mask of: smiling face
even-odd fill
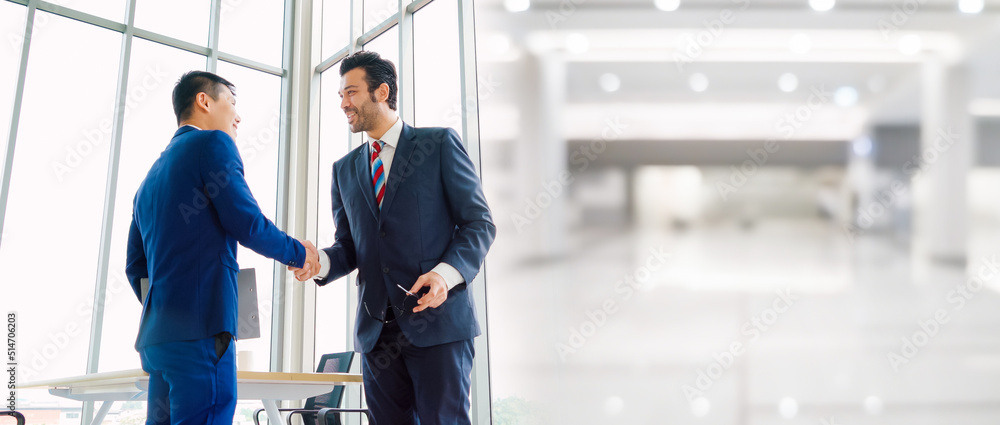
[[[341,88],[338,94],[342,97],[341,107],[345,114],[352,132],[371,131],[380,127],[380,117],[381,113],[377,96],[383,90],[376,90],[374,94],[370,92],[366,80],[365,70],[361,68],[355,68],[341,76]]]
[[[235,96],[229,88],[219,84],[215,98],[204,93],[199,93],[198,97],[205,96],[204,101],[208,102],[209,118],[209,123],[206,129],[226,131],[235,141],[237,134],[237,130],[241,119],[236,109],[236,100]]]

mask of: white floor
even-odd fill
[[[564,258],[546,261],[515,261],[516,234],[501,235],[493,249],[488,269],[491,358],[495,423],[546,424],[1000,424],[1000,276],[984,284],[969,280],[995,255],[1000,269],[1000,231],[972,228],[968,270],[911,258],[907,245],[886,236],[866,236],[851,242],[836,225],[817,220],[763,222],[748,230],[737,227],[695,228],[682,232],[648,229],[597,229],[571,232],[570,251]],[[627,275],[642,281],[634,291],[624,279]],[[670,254],[662,267],[653,250]]]

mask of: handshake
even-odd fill
[[[306,258],[302,267],[300,268],[288,266],[288,270],[294,272],[295,278],[299,281],[305,281],[317,275],[321,269],[321,264],[319,259],[320,254],[317,248],[308,240],[300,240],[299,242],[302,244],[306,251]]]

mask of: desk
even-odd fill
[[[280,424],[284,423],[277,406],[278,400],[301,400],[332,391],[334,386],[348,384],[360,384],[362,380],[361,374],[337,373],[296,373],[237,371],[237,397],[241,400],[261,400],[271,424]],[[140,369],[92,374],[74,377],[34,382],[21,386],[21,388],[48,388],[49,394],[80,401],[104,401],[92,421],[83,424],[100,424],[115,401],[145,400],[148,387],[148,374]]]

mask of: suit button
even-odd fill
[[[383,231],[381,232],[380,232],[379,236],[382,238],[386,237],[386,233],[387,232]]]
[[[384,273],[388,273],[389,272],[389,268],[388,267],[384,267],[383,270]]]

